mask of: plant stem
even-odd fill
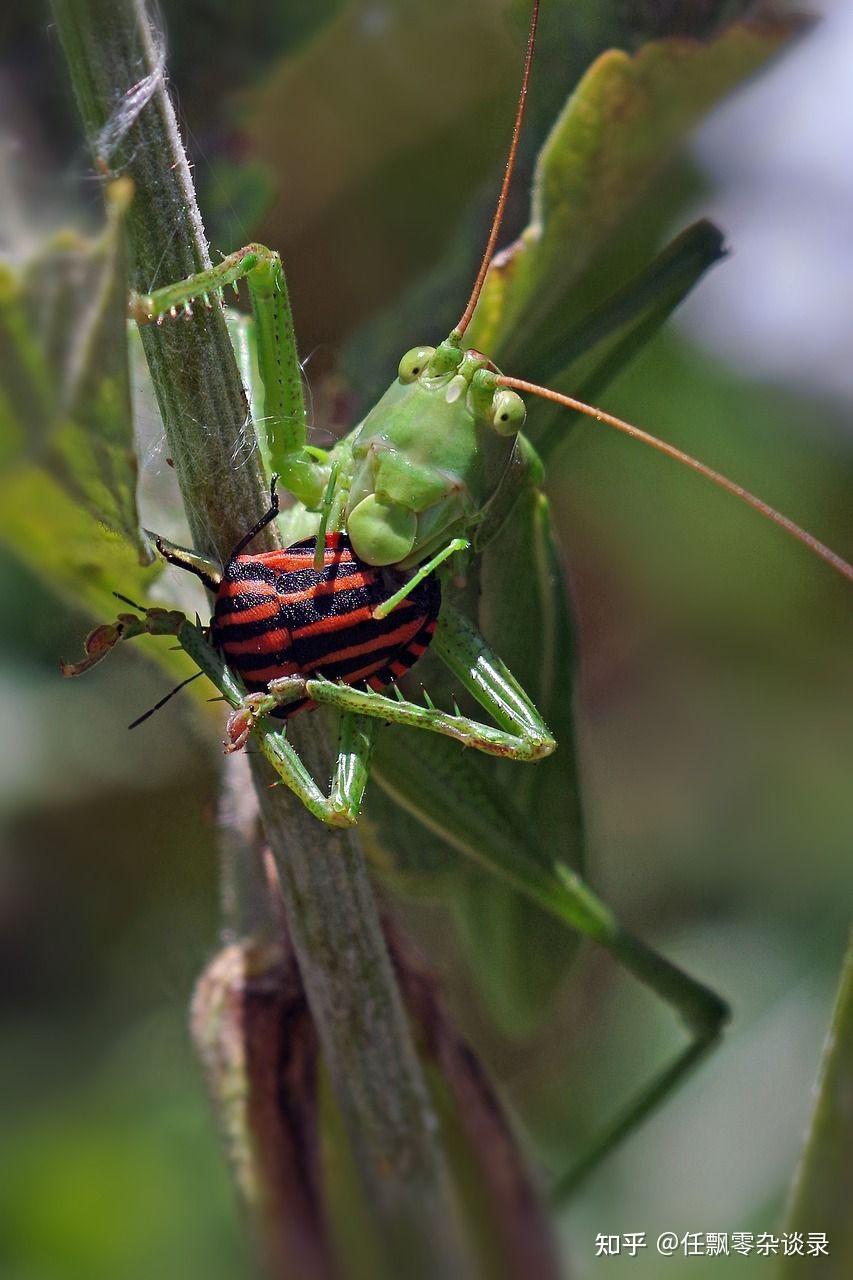
[[[374,1231],[384,1247],[388,1274],[427,1278],[466,1275],[449,1180],[425,1086],[390,965],[361,850],[353,835],[323,830],[282,787],[272,791],[263,765],[256,762],[255,775],[267,836],[278,866],[293,944],[335,1095],[351,1141]],[[162,54],[142,0],[53,0],[53,9],[85,127],[100,172],[129,174],[136,188],[128,225],[132,286],[146,292],[209,266],[208,251],[188,166],[165,85]],[[141,334],[196,548],[223,557],[265,509],[266,495],[249,413],[221,310],[216,306]],[[330,752],[314,725],[299,732],[297,746],[316,777],[330,775]],[[275,545],[272,525],[266,546]]]

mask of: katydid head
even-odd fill
[[[516,393],[491,385],[496,372],[488,357],[447,340],[436,348],[415,347],[402,357],[398,377],[363,423],[352,445],[353,470],[345,516],[347,531],[357,554],[370,564],[410,566],[421,562],[466,530],[495,490],[506,468],[524,417],[524,404]],[[489,373],[490,385],[484,383],[483,374]]]

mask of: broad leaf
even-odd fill
[[[558,118],[537,161],[533,187],[530,222],[523,234],[494,262],[467,337],[472,345],[489,353],[504,368],[520,374],[533,354],[552,349],[555,337],[577,320],[577,284],[583,272],[591,270],[616,233],[629,224],[634,210],[682,139],[725,94],[760,68],[791,37],[793,23],[736,23],[707,44],[678,38],[649,43],[632,56],[616,49],[602,54],[583,77]]]

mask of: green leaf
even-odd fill
[[[55,238],[17,274],[5,267],[0,284],[0,332],[4,352],[0,369],[8,442],[14,441],[20,458],[43,469],[99,523],[133,544],[146,563],[151,557],[140,535],[136,505],[137,466],[133,442],[129,367],[127,358],[125,283],[121,226],[131,195],[128,185],[119,182],[110,190],[106,231],[91,243],[65,233]]]
[[[853,1274],[853,1232],[850,1209],[853,1198],[853,1040],[853,938],[852,934],[843,964],[837,1001],[828,1034],[809,1134],[796,1179],[785,1231],[802,1233],[805,1240],[817,1229],[828,1236],[828,1256],[809,1256],[806,1247],[802,1256],[792,1255],[781,1263],[779,1275],[787,1280],[808,1276],[823,1280]]]
[[[495,260],[467,337],[472,345],[489,352],[501,366],[519,374],[540,349],[549,349],[554,335],[579,322],[577,286],[580,277],[611,251],[610,240],[624,227],[679,143],[719,99],[756,71],[788,40],[799,24],[792,22],[736,23],[707,44],[687,39],[666,39],[646,45],[632,56],[618,49],[603,53],[585,74],[557,120],[538,158],[534,179],[530,223],[519,239]]]

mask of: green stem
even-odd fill
[[[255,774],[268,839],[279,869],[293,943],[328,1070],[364,1186],[373,1231],[384,1247],[387,1275],[451,1277],[466,1273],[448,1174],[437,1140],[432,1111],[388,958],[361,850],[351,834],[325,831],[280,787],[271,792],[265,765],[255,761]],[[136,190],[127,226],[133,288],[142,293],[209,267],[206,240],[171,102],[165,90],[160,54],[142,0],[53,0],[53,8],[81,113],[100,171],[131,176]],[[266,494],[247,404],[221,310],[217,307],[143,330],[143,343],[197,551],[223,556],[266,508]],[[314,777],[331,773],[330,751],[313,721],[295,735]],[[265,545],[275,546],[274,526],[269,526]]]

